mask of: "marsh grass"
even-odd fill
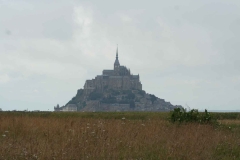
[[[169,113],[165,113],[126,112],[122,113],[0,113],[0,159],[175,159],[240,159],[240,136],[239,127],[236,126],[234,129],[222,128],[207,124],[190,123],[182,125],[171,123],[168,119]]]

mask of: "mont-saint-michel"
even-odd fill
[[[169,102],[167,102],[163,99],[159,98],[152,94],[149,94],[142,90],[142,85],[140,79],[140,74],[136,75],[132,74],[130,70],[125,66],[120,65],[118,54],[118,47],[116,53],[116,58],[114,64],[113,70],[103,70],[101,75],[97,75],[94,79],[90,80],[86,80],[83,89],[78,89],[76,96],[71,99],[67,104],[61,107],[58,105],[54,107],[54,111],[169,111],[182,106],[178,105],[173,105]]]

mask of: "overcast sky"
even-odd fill
[[[236,110],[240,108],[240,0],[200,0],[171,0],[167,1],[159,0],[154,1],[124,0],[118,1],[106,0],[102,1],[96,0],[77,1],[73,0],[0,0],[0,107],[4,110],[53,110],[55,104],[64,105],[76,94],[78,89],[83,88],[86,79],[91,79],[101,74],[103,69],[113,69],[117,44],[119,48],[119,58],[120,64],[130,68],[133,74],[140,74],[140,79],[145,91],[171,102],[174,105],[180,105],[191,108],[217,110]]]

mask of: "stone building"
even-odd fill
[[[74,104],[68,104],[65,106],[59,107],[59,106],[58,104],[55,108],[54,106],[54,111],[65,111],[66,112],[77,111],[77,106]]]
[[[95,90],[99,91],[103,91],[105,89],[109,89],[126,90],[133,89],[142,90],[142,84],[141,84],[139,75],[132,75],[130,71],[130,69],[128,69],[124,66],[121,66],[119,62],[118,55],[118,50],[117,48],[116,54],[116,58],[114,64],[114,69],[112,70],[104,70],[102,71],[102,75],[97,75],[94,79],[90,80],[86,80],[84,87],[84,90],[85,94],[88,94]]]
[[[97,75],[94,79],[85,81],[84,89],[79,89],[76,94],[65,106],[59,107],[59,105],[55,106],[53,111],[169,111],[177,107],[182,107],[180,106],[175,106],[170,103],[151,94],[146,93],[142,88],[139,75],[135,75],[131,74],[130,69],[126,68],[125,66],[121,66],[118,57],[118,48],[116,54],[116,58],[112,69],[108,70],[103,70],[101,75]]]

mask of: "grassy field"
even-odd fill
[[[0,112],[0,159],[54,159],[58,160],[63,159],[152,159],[194,160],[192,159],[201,160],[240,159],[240,113],[213,113],[212,115],[218,119],[218,124],[209,124],[187,123],[181,124],[169,122],[170,113],[127,112],[119,113],[59,113],[43,112],[35,113],[13,112]]]

